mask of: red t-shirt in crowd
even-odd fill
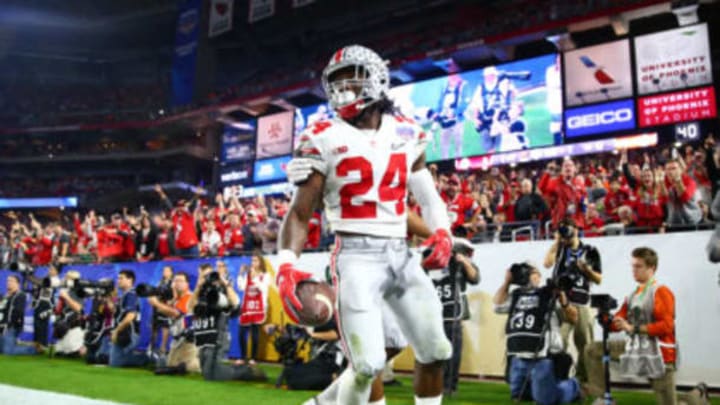
[[[184,208],[174,210],[172,218],[175,232],[175,244],[178,249],[186,249],[191,248],[197,245],[199,241],[195,225],[194,215]]]
[[[453,199],[446,195],[443,195],[445,201],[447,205],[447,208],[450,219],[452,229],[463,225],[466,221],[466,213],[469,211],[474,212],[477,207],[477,204],[475,200],[466,194],[458,193]]]
[[[169,241],[169,233],[167,230],[163,230],[158,233],[157,238],[157,252],[161,259],[170,256],[171,251]]]
[[[551,208],[551,216],[553,225],[557,225],[561,220],[567,216],[571,217],[579,228],[584,228],[584,216],[582,212],[582,205],[585,194],[585,189],[584,184],[578,182],[578,177],[567,183],[562,177],[555,177],[551,178],[549,173],[545,172],[542,176],[538,184],[538,188],[541,192],[549,201],[549,205]]]
[[[640,227],[649,227],[658,228],[663,224],[665,217],[664,207],[667,201],[666,197],[654,192],[644,192],[639,186],[632,195],[632,204],[637,217],[636,224]]]
[[[605,211],[609,218],[613,222],[619,222],[619,216],[617,210],[620,206],[628,204],[630,200],[630,195],[629,191],[625,188],[621,187],[616,193],[609,189],[604,199],[604,203]]]
[[[241,225],[235,228],[228,226],[225,230],[223,238],[225,249],[232,251],[237,250],[239,251],[243,249],[244,239]]]

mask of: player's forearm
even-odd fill
[[[303,214],[292,208],[288,213],[283,223],[278,236],[278,250],[292,250],[296,255],[300,255],[306,241],[309,225],[309,218],[303,218]]]

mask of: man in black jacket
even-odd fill
[[[528,179],[524,179],[521,183],[521,195],[518,199],[515,205],[515,221],[529,221],[541,219],[543,217],[547,214],[548,208],[543,198],[538,193],[534,192],[532,181]]]
[[[27,355],[36,354],[35,347],[28,345],[21,345],[17,344],[18,337],[23,330],[25,310],[27,301],[26,294],[20,290],[20,278],[14,274],[7,277],[6,286],[6,295],[0,301],[0,353],[7,355]]]

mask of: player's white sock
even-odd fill
[[[367,405],[386,405],[385,397],[384,397],[379,400],[367,403],[369,404]]]
[[[372,383],[372,378],[362,379],[356,378],[356,373],[348,367],[347,373],[343,372],[339,379],[338,399],[337,403],[344,405],[356,405],[367,404],[369,399]]]
[[[441,405],[442,403],[442,393],[441,395],[434,397],[424,397],[422,398],[415,396],[415,405]]]

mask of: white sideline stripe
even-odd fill
[[[45,391],[18,387],[2,384],[0,384],[0,404],[27,405],[45,404],[62,405],[119,405],[119,403],[110,401],[100,400],[96,400],[68,394],[63,394],[49,391]]]

